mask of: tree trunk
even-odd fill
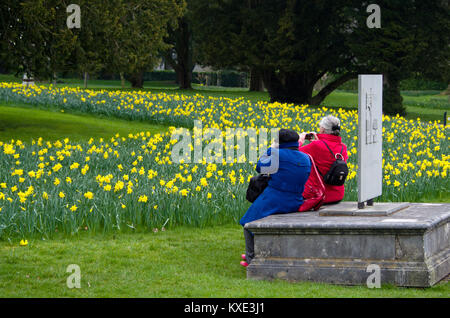
[[[143,75],[144,71],[137,71],[139,72],[134,72],[136,73],[126,75],[126,79],[131,83],[132,88],[143,88],[143,82],[144,84]]]
[[[176,71],[177,79],[178,84],[180,89],[190,89],[193,87],[191,86],[192,80],[192,71],[189,70],[183,67],[177,67]]]
[[[406,116],[406,110],[402,103],[403,99],[400,92],[400,79],[396,76],[392,74],[383,74],[383,113],[389,115],[396,115],[398,114],[402,116]]]
[[[125,82],[124,73],[122,72],[120,72],[120,77],[122,90],[123,89],[125,88]]]
[[[166,62],[175,70],[177,77],[177,83],[180,89],[192,89],[192,72],[194,67],[192,57],[192,35],[187,21],[184,17],[178,20],[178,28],[176,31],[176,42],[174,47],[176,54],[176,61],[172,56],[172,51],[167,52],[164,57]]]
[[[56,72],[53,72],[53,76],[52,80],[53,82],[53,86],[56,86],[57,82],[57,77]]]
[[[281,72],[267,71],[267,70],[263,72],[264,84],[269,93],[271,102],[276,102],[291,103],[313,105],[319,105],[328,95],[345,82],[357,76],[357,73],[348,73],[339,77],[322,88],[320,92],[313,97],[314,86],[324,73],[315,74],[309,73],[297,73]]]
[[[221,77],[221,73],[222,72],[218,71],[216,73],[216,86],[218,86],[218,87],[222,85]]]
[[[249,91],[263,91],[264,89],[263,80],[263,76],[262,72],[254,68],[250,70],[250,76]]]
[[[88,72],[84,72],[84,87],[86,90],[87,86],[88,76]]]
[[[264,84],[269,93],[271,102],[293,103],[300,104],[310,104],[312,99],[313,88],[316,81],[312,77],[307,74],[299,73],[289,73],[285,72],[276,74],[272,69],[268,71],[264,71],[263,80],[264,78]]]

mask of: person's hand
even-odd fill
[[[279,148],[279,143],[275,141],[274,140],[270,147],[273,148]]]
[[[302,132],[301,134],[300,132],[299,139],[299,144],[302,145],[304,143],[306,135],[308,134],[304,132]]]
[[[310,132],[313,134],[313,138],[310,140],[313,141],[319,140],[319,139],[316,132]]]

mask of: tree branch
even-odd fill
[[[327,84],[318,94],[313,97],[311,101],[311,105],[319,105],[327,96],[341,85],[350,80],[356,78],[358,74],[356,73],[346,73],[346,74]]]

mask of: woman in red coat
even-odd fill
[[[317,168],[322,176],[328,172],[331,166],[336,159],[331,153],[330,149],[334,154],[341,153],[346,163],[348,159],[347,149],[346,145],[342,143],[340,135],[340,120],[332,115],[322,118],[319,125],[320,129],[320,133],[318,134],[313,133],[313,140],[307,145],[303,146],[307,133],[301,133],[299,141],[299,150],[312,156]],[[324,204],[333,203],[337,203],[343,199],[345,191],[344,185],[340,186],[336,186],[325,184],[325,199]]]

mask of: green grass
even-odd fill
[[[91,137],[96,139],[101,138],[108,138],[118,133],[122,136],[126,136],[130,133],[135,133],[143,131],[149,131],[154,133],[166,130],[168,126],[157,125],[136,121],[130,121],[111,118],[105,118],[84,114],[68,114],[55,110],[48,110],[38,109],[26,104],[0,104],[0,141],[8,141],[12,139],[28,142],[32,140],[41,137],[45,140],[53,141],[68,138],[75,141],[89,140]]]
[[[0,297],[234,297],[395,297],[450,297],[450,283],[441,283],[431,288],[424,289],[384,286],[380,289],[370,289],[365,286],[340,286],[318,283],[291,283],[283,281],[258,281],[246,280],[245,269],[239,265],[240,255],[244,249],[242,228],[237,225],[202,229],[183,227],[156,232],[108,235],[94,235],[86,232],[72,238],[62,237],[58,240],[42,241],[30,241],[28,246],[20,247],[17,242],[0,242]],[[81,274],[81,289],[69,289],[65,284],[70,273],[66,273],[66,269],[69,264],[76,264],[80,266]]]

